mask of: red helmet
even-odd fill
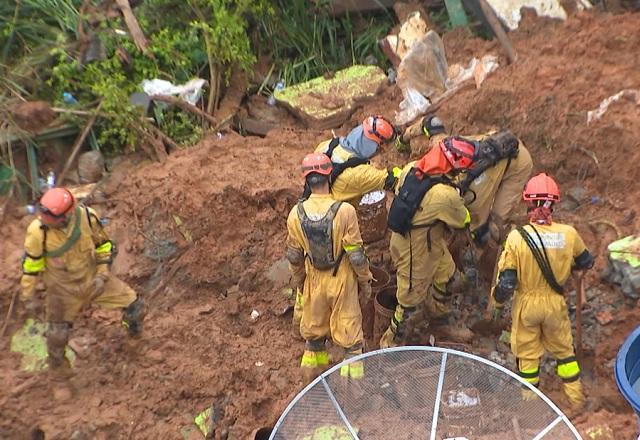
[[[524,201],[536,201],[540,200],[543,201],[558,202],[560,199],[560,193],[559,188],[554,179],[545,173],[541,173],[531,178],[526,184],[522,196]]]
[[[376,115],[367,117],[362,123],[364,136],[375,142],[379,145],[394,139],[396,135],[396,131],[393,125],[388,120],[381,116]]]
[[[312,173],[316,173],[327,176],[331,174],[333,167],[333,165],[330,159],[326,154],[322,153],[310,153],[305,156],[302,162],[301,169],[303,178]]]
[[[71,212],[75,204],[75,200],[70,191],[64,188],[53,188],[49,190],[41,197],[39,205],[42,221],[46,224],[53,224],[62,223]]]
[[[470,168],[474,161],[475,147],[474,143],[459,137],[448,137],[440,141],[438,145],[449,162],[455,170],[462,170]]]

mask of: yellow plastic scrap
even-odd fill
[[[317,428],[311,436],[306,436],[301,440],[352,440],[352,436],[346,428],[338,426],[326,426]]]
[[[47,329],[47,324],[30,318],[28,318],[22,327],[12,336],[10,351],[22,354],[21,366],[20,367],[23,371],[34,372],[42,370],[47,367],[47,359],[48,355],[47,351],[45,334]],[[72,366],[75,361],[75,353],[68,346],[65,351],[65,355]]]
[[[610,253],[610,259],[628,263],[632,268],[640,267],[640,236],[631,235],[611,243],[607,246]]]
[[[195,424],[205,437],[209,434],[210,425],[209,421],[211,418],[212,410],[211,406],[195,417],[194,422]]]
[[[586,431],[588,437],[594,440],[612,440],[615,438],[612,430],[609,426],[605,425],[598,425],[590,428]]]

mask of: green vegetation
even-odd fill
[[[68,91],[78,102],[74,109],[92,111],[101,102],[100,116],[94,127],[101,148],[112,153],[135,149],[139,139],[139,110],[128,103],[130,94],[139,90],[143,79],[161,78],[179,85],[195,77],[205,78],[209,83],[204,96],[204,109],[213,116],[234,68],[251,72],[258,56],[266,56],[272,63],[271,80],[265,79],[261,91],[270,88],[278,77],[290,85],[354,64],[373,62],[383,66],[385,61],[376,43],[391,27],[393,20],[387,11],[374,16],[345,16],[334,18],[329,15],[326,3],[313,8],[308,0],[151,0],[134,3],[134,13],[149,43],[144,53],[136,46],[122,17],[114,3],[95,0],[22,0],[0,3],[0,114],[8,121],[8,105],[21,99],[49,101],[55,107],[70,107],[63,100],[63,94]],[[202,122],[192,115],[173,108],[154,113],[159,128],[180,144],[194,143],[202,134]],[[81,126],[84,122],[76,114],[66,116]]]
[[[385,36],[395,22],[388,12],[382,12],[376,16],[346,15],[339,17],[331,17],[327,2],[319,2],[314,9],[309,0],[275,0],[277,16],[261,20],[260,25],[264,40],[269,42],[278,75],[287,84],[295,84],[355,64],[365,64],[369,59],[381,66],[385,65],[386,61],[377,44],[378,40]]]

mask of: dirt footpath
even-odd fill
[[[297,129],[275,130],[264,139],[228,134],[174,154],[162,165],[125,158],[115,169],[93,206],[110,219],[109,227],[121,250],[112,269],[146,297],[150,309],[143,339],[137,347],[127,343],[118,312],[90,309],[76,324],[73,336],[88,342],[86,351],[76,360],[76,375],[71,381],[76,390],[72,401],[53,401],[46,373],[34,377],[19,371],[20,357],[9,352],[7,338],[2,340],[0,366],[0,438],[29,438],[35,426],[50,439],[115,439],[198,438],[192,418],[213,404],[230,439],[246,439],[254,429],[273,424],[288,402],[303,386],[296,367],[303,344],[290,336],[290,316],[280,316],[289,302],[282,290],[287,277],[282,264],[285,219],[301,188],[297,165],[305,153],[331,134]],[[599,271],[605,266],[605,246],[617,233],[601,219],[612,222],[625,234],[639,231],[638,201],[640,192],[637,167],[640,156],[640,108],[628,99],[614,103],[601,119],[587,126],[587,111],[596,109],[603,99],[624,89],[640,88],[640,14],[613,16],[585,13],[561,23],[526,17],[520,29],[511,35],[520,60],[511,66],[501,57],[501,67],[478,89],[465,89],[444,105],[438,115],[454,130],[465,135],[500,127],[509,128],[524,140],[534,159],[536,170],[544,170],[557,177],[564,195],[575,194],[578,202],[560,208],[556,218],[575,224],[598,258],[596,268],[587,276],[595,304],[615,307],[616,319],[606,326],[592,325],[588,333],[594,367],[586,380],[594,403],[590,411],[574,419],[587,439],[586,430],[601,422],[611,426],[615,439],[634,439],[635,421],[628,406],[616,392],[611,365],[622,339],[638,323],[638,309],[629,307],[616,289],[599,283]],[[23,235],[30,218],[9,217],[10,222],[3,224],[0,256],[1,314],[6,313],[10,295],[17,285]],[[444,36],[450,59],[462,61],[491,52],[503,56],[497,44],[470,38],[461,30]],[[390,87],[379,102],[356,113],[342,132],[371,112],[391,116],[401,97]],[[390,149],[380,159],[387,165],[404,163],[409,159]],[[548,374],[542,387],[556,400],[558,384]]]

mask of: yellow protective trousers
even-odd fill
[[[73,322],[78,314],[89,302],[92,292],[93,276],[88,276],[84,279],[73,283],[60,284],[45,271],[44,278],[44,283],[47,289],[46,294],[46,313],[48,322]],[[136,292],[125,283],[109,273],[105,285],[103,293],[92,301],[92,303],[108,309],[125,308],[136,300]]]
[[[534,291],[516,295],[513,306],[512,317],[511,350],[518,360],[518,370],[521,377],[530,383],[537,386],[539,382],[540,359],[546,351],[550,352],[557,362],[557,374],[563,381],[563,389],[571,405],[581,406],[584,402],[584,398],[580,376],[580,368],[575,356],[570,322],[566,302],[563,296],[551,291]]]
[[[436,224],[432,227],[412,230],[405,236],[392,232],[390,247],[391,256],[397,271],[397,286],[396,295],[398,303],[389,327],[380,341],[381,349],[397,345],[406,337],[407,327],[411,325],[422,316],[418,309],[424,306],[431,318],[439,318],[447,315],[450,311],[451,293],[446,291],[446,285],[455,272],[455,264],[446,244],[444,225]]]

